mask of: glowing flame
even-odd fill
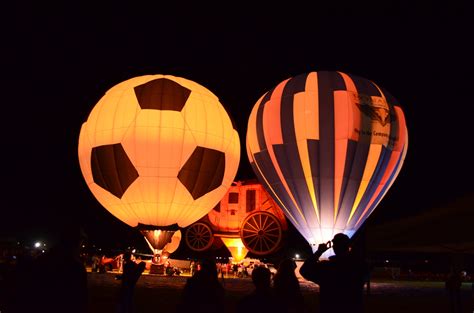
[[[235,262],[239,262],[243,260],[248,252],[240,237],[238,238],[225,237],[221,237],[221,238],[223,242],[230,252]]]

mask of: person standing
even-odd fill
[[[213,260],[203,260],[199,270],[191,277],[187,279],[181,298],[177,306],[177,313],[187,313],[191,312],[196,313],[223,313],[227,310],[224,304],[225,290],[219,282],[218,279],[216,264]]]
[[[191,277],[194,276],[196,267],[196,265],[194,261],[191,261],[190,266],[190,275]]]
[[[119,291],[119,295],[117,311],[119,313],[128,313],[133,312],[133,295],[135,286],[139,278],[143,272],[145,268],[145,262],[135,263],[131,258],[131,253],[126,251],[123,255],[123,270],[122,275],[118,275],[117,279],[121,279],[122,283]]]
[[[450,313],[461,313],[461,293],[462,279],[458,270],[452,269],[445,283],[446,291],[447,289],[449,299],[450,307]]]
[[[237,303],[236,312],[239,313],[259,313],[264,312],[277,313],[281,313],[285,312],[279,304],[277,297],[275,295],[274,291],[271,287],[271,273],[269,269],[262,266],[257,266],[252,272],[252,278],[255,288],[253,292],[245,296]]]
[[[273,280],[275,293],[277,299],[283,312],[291,313],[300,313],[305,311],[304,304],[304,300],[301,292],[299,283],[298,279],[295,274],[296,264],[294,260],[289,258],[283,260],[280,264],[277,272]]]
[[[369,271],[367,263],[362,259],[357,257],[350,252],[350,240],[348,236],[339,232],[334,237],[332,241],[332,245],[335,255],[326,260],[320,261],[319,259],[323,253],[331,247],[331,242],[324,244],[320,244],[317,251],[305,261],[300,270],[300,274],[306,279],[319,285],[320,289],[320,312],[325,313],[331,312],[338,313],[360,313],[364,311],[363,306],[363,295],[364,285],[367,280]]]

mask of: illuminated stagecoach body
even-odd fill
[[[287,218],[313,247],[332,239],[335,234],[340,232],[352,236],[373,211],[391,186],[400,171],[407,151],[408,137],[404,115],[396,99],[386,91],[367,79],[338,72],[312,72],[285,80],[260,98],[255,105],[249,118],[246,143],[249,161],[259,180],[283,210]]]
[[[222,200],[203,218],[186,229],[185,234],[185,242],[193,251],[203,251],[209,249],[221,240],[231,253],[233,258],[237,262],[243,259],[248,251],[261,256],[270,254],[277,250],[281,244],[283,233],[287,228],[284,214],[265,190],[261,184],[254,182],[236,182],[230,188]]]

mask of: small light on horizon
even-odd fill
[[[389,260],[385,260],[385,263],[389,263]]]
[[[45,250],[42,250],[42,253],[45,253]]]
[[[295,254],[295,259],[299,259],[300,257],[300,255],[299,254]]]
[[[136,249],[134,249],[133,248],[132,253],[136,253]]]
[[[35,242],[34,246],[35,248],[39,248],[41,246],[41,242]]]

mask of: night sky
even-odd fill
[[[351,6],[334,3],[312,8],[294,2],[258,8],[234,2],[223,2],[221,7],[203,7],[181,3],[153,6],[124,4],[59,6],[41,2],[33,5],[23,2],[10,12],[2,38],[2,163],[2,186],[0,212],[0,235],[25,237],[40,236],[73,221],[81,221],[92,237],[112,238],[115,233],[125,234],[130,229],[102,208],[87,188],[79,168],[77,145],[80,127],[95,104],[110,87],[126,79],[147,74],[171,74],[198,82],[217,95],[237,124],[241,140],[242,156],[237,179],[254,178],[244,150],[248,115],[259,97],[284,79],[309,71],[336,70],[370,79],[388,90],[399,100],[406,115],[409,138],[408,154],[400,175],[373,215],[367,221],[366,227],[432,210],[473,192],[472,117],[474,75],[472,42],[474,26],[473,8],[459,2],[450,2],[442,6],[421,2],[398,5],[393,1],[375,1]]]

